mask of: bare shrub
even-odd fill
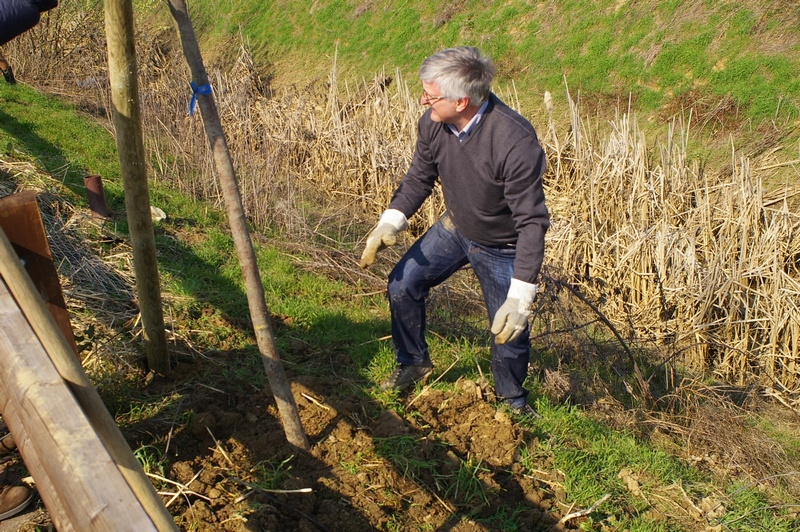
[[[53,94],[67,98],[81,109],[101,118],[110,119],[110,95],[108,83],[102,4],[99,9],[85,9],[80,2],[62,2],[57,8],[43,13],[39,24],[4,45],[3,53],[12,65],[19,81],[29,84]]]

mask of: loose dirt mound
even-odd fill
[[[487,401],[486,388],[465,380],[456,392],[428,390],[420,395],[404,397],[406,416],[381,408],[365,395],[330,396],[336,383],[323,378],[299,377],[291,384],[302,422],[312,446],[307,454],[288,446],[270,390],[241,393],[239,383],[224,378],[209,380],[208,364],[200,362],[176,368],[182,382],[156,382],[151,393],[163,396],[189,382],[193,389],[184,395],[176,418],[191,420],[170,427],[165,477],[181,485],[165,483],[162,491],[178,493],[169,501],[169,510],[179,517],[182,529],[222,531],[265,530],[455,530],[501,530],[505,525],[496,520],[513,517],[523,530],[567,529],[556,524],[568,506],[559,502],[558,478],[547,456],[538,457],[537,478],[524,474],[519,463],[521,445],[537,437]],[[151,420],[137,427],[141,434],[165,434],[164,421]],[[310,492],[279,493],[271,490],[300,490],[310,488]]]

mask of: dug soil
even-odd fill
[[[571,509],[559,487],[561,481],[549,455],[525,456],[526,470],[519,464],[523,447],[537,448],[535,428],[526,428],[494,404],[490,388],[473,381],[460,381],[454,391],[416,390],[398,399],[405,407],[403,417],[363,395],[341,395],[342,381],[334,377],[288,376],[311,449],[305,453],[288,444],[270,388],[260,390],[231,378],[209,379],[209,363],[203,360],[179,365],[174,373],[180,381],[152,383],[150,393],[161,397],[185,388],[174,419],[148,420],[135,427],[129,438],[156,437],[159,447],[168,446],[164,476],[175,483],[162,486],[169,509],[184,530],[233,531],[274,531],[441,530],[456,531],[503,530],[512,525],[517,530],[567,530],[579,525],[580,518],[559,522]],[[220,353],[224,357],[243,356],[235,353]]]

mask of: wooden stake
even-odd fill
[[[301,424],[296,404],[287,380],[276,348],[255,256],[232,161],[213,96],[208,88],[208,78],[185,2],[181,0],[169,0],[170,10],[178,28],[185,57],[189,66],[206,132],[219,176],[233,238],[244,278],[251,317],[258,345],[273,394],[277,403],[288,443],[306,451],[310,448]]]
[[[158,530],[121,474],[112,458],[69,388],[60,375],[4,282],[0,280],[0,403],[0,409],[28,469],[33,476],[39,493],[47,508],[52,520],[59,532],[118,530],[122,528],[144,532]]]
[[[50,357],[60,376],[64,379],[128,484],[160,532],[177,530],[172,518],[136,459],[111,415],[72,351],[20,261],[5,233],[0,228],[0,274],[34,332]]]
[[[160,286],[150,206],[139,104],[137,74],[133,33],[133,17],[131,0],[105,0],[105,22],[107,41],[109,72],[116,138],[125,195],[125,203],[133,254],[137,293],[142,319],[148,365],[150,369],[163,375],[170,370],[160,290]]]
[[[29,190],[0,198],[0,224],[19,256],[25,263],[25,268],[41,295],[48,309],[58,324],[65,338],[77,357],[78,351],[60,283],[57,270],[52,260],[52,256],[34,191]]]

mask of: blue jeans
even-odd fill
[[[455,227],[446,212],[423,236],[418,239],[395,266],[389,276],[388,293],[391,316],[393,346],[397,363],[417,365],[430,360],[425,336],[426,314],[425,300],[431,289],[443,282],[459,269],[469,263],[477,276],[488,312],[489,324],[506,298],[512,275],[516,249],[485,247],[465,238]],[[529,332],[527,327],[517,339],[499,346],[491,339],[491,365],[496,394],[514,408],[525,406],[528,393],[522,386],[527,374],[530,355]]]

